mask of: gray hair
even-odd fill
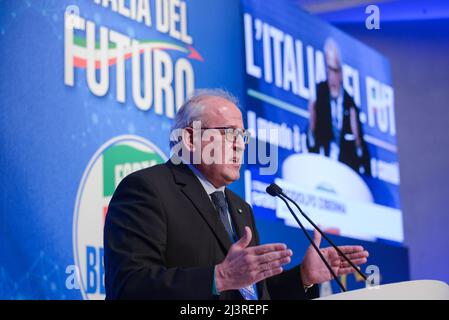
[[[175,133],[182,129],[183,129],[191,125],[194,121],[198,121],[202,120],[204,110],[206,106],[203,102],[205,98],[212,97],[219,97],[227,100],[239,107],[238,99],[230,93],[225,90],[221,89],[198,89],[187,99],[177,112],[171,127],[170,142],[170,147],[171,147],[178,142],[180,137]]]
[[[339,64],[341,65],[341,55],[339,46],[335,40],[333,38],[329,37],[325,40],[324,46],[324,50],[325,56],[330,55],[328,54],[334,53],[336,58],[337,59]]]

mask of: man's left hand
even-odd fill
[[[311,244],[306,252],[300,268],[302,283],[307,286],[314,284],[319,284],[333,279],[333,277],[322,260],[312,246]],[[345,275],[355,271],[347,261],[342,257],[338,253],[333,247],[329,247],[320,249],[323,255],[337,276]],[[366,263],[369,253],[361,246],[339,246],[338,248],[350,259],[353,264],[357,266]],[[319,248],[321,241],[321,235],[316,229],[314,232],[314,242],[317,246]]]

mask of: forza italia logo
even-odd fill
[[[122,179],[132,172],[165,162],[168,158],[153,144],[144,138],[132,135],[124,135],[113,138],[100,147],[91,159],[82,177],[78,190],[73,219],[73,246],[74,260],[79,273],[79,286],[84,299],[105,299],[103,248],[103,230],[109,202],[116,188]]]

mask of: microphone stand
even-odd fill
[[[298,218],[294,213],[287,201],[282,194],[278,194],[278,197],[284,201],[288,208],[291,213],[309,241],[326,266],[329,271],[338,284],[342,291],[344,292],[348,291],[346,289],[336,275],[327,261],[322,254],[321,250],[317,247],[313,240],[310,236],[305,228]]]
[[[367,280],[367,276],[363,273],[360,270],[334,243],[302,210],[298,204],[284,193],[282,189],[277,184],[273,183],[266,188],[267,193],[273,196],[277,196],[284,201],[288,208],[290,212],[305,234],[307,238],[313,247],[325,264],[329,271],[332,275],[339,285],[343,292],[347,291],[346,290],[341,282],[337,277],[317,246],[315,244],[298,218],[291,208],[287,201],[288,200],[294,204],[300,212],[303,217],[322,235],[324,239],[328,241],[331,245],[338,253],[341,257],[342,256],[365,281]]]

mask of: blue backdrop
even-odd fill
[[[244,56],[243,11],[239,1],[180,1],[174,11],[165,15],[169,7],[156,8],[155,1],[135,1],[140,5],[135,10],[113,6],[103,7],[101,1],[88,0],[70,1],[51,0],[41,1],[0,1],[0,102],[1,110],[0,164],[2,177],[0,187],[0,299],[74,299],[103,297],[101,225],[103,214],[112,189],[124,174],[154,161],[158,163],[169,156],[168,137],[172,116],[169,108],[175,108],[187,88],[219,87],[225,88],[243,100],[245,91],[244,79],[245,69]],[[381,266],[384,282],[391,282],[408,278],[407,252],[399,244],[392,246],[366,242],[375,263]],[[263,241],[286,241],[297,253],[294,262],[298,262],[306,244],[295,228],[257,218]],[[141,63],[132,71],[132,51],[126,51],[123,69],[116,54],[122,41],[132,43],[138,41],[154,44],[156,48],[151,57],[153,83],[144,82],[142,74],[134,77],[136,70],[144,71],[144,54],[139,53]],[[136,82],[153,92],[153,100],[144,111],[137,106],[134,96],[144,90],[133,92]],[[105,68],[109,81],[103,94],[100,82],[106,75],[100,71],[105,60],[109,66]],[[244,188],[242,179],[231,187],[243,196]],[[352,239],[338,237],[339,243],[346,243]],[[158,94],[163,104],[158,106],[154,96]],[[128,150],[116,156],[114,152],[121,148]]]

